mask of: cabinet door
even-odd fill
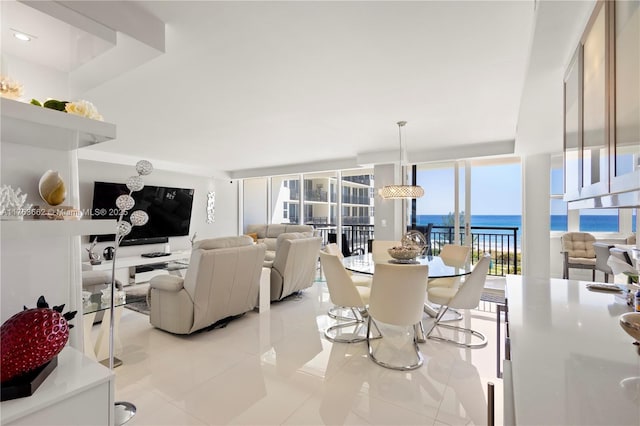
[[[582,173],[582,169],[580,165],[580,154],[582,134],[581,115],[581,61],[582,48],[578,48],[573,58],[564,80],[564,166],[565,186],[564,190],[567,200],[578,198],[582,181],[581,177]]]
[[[614,150],[612,165],[612,192],[616,192],[640,188],[640,2],[625,1],[613,3],[615,57],[614,61],[615,91],[615,105],[613,122],[615,123],[612,134]]]
[[[608,125],[607,106],[608,96],[607,83],[608,79],[607,68],[607,41],[606,32],[608,28],[607,21],[607,8],[605,3],[599,2],[583,39],[583,109],[582,190],[581,196],[588,196],[599,195],[608,193],[609,173],[608,140]]]

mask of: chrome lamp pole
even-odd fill
[[[141,210],[133,211],[129,217],[129,221],[124,220],[124,217],[131,208],[135,205],[135,201],[131,195],[132,193],[140,190],[145,186],[141,176],[148,175],[153,171],[153,166],[149,161],[141,160],[136,165],[137,176],[128,177],[126,185],[129,190],[129,194],[120,195],[116,200],[115,204],[119,211],[119,217],[116,226],[115,242],[114,246],[112,264],[112,275],[110,296],[110,316],[109,339],[109,366],[110,370],[114,370],[114,350],[115,288],[116,284],[115,275],[117,254],[118,248],[123,238],[131,232],[132,226],[141,226],[147,223],[148,219],[147,213]],[[124,401],[116,401],[114,409],[115,425],[122,425],[131,419],[136,413],[136,406],[130,402]]]

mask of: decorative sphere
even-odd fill
[[[126,185],[129,190],[134,192],[137,191],[141,190],[144,186],[144,184],[143,179],[139,176],[132,176],[128,178]]]
[[[135,204],[135,200],[129,195],[120,195],[116,200],[115,205],[122,211],[126,211],[131,209]]]
[[[123,220],[118,223],[117,228],[117,235],[120,236],[125,236],[129,234],[131,232],[132,226],[129,222]]]
[[[136,165],[136,169],[139,175],[149,175],[153,170],[153,164],[146,160],[139,160]]]
[[[141,210],[135,210],[130,216],[130,220],[132,225],[135,226],[141,226],[147,223],[149,218],[147,213]]]
[[[411,230],[403,235],[401,242],[402,246],[413,247],[419,250],[419,255],[423,252],[426,247],[427,243],[426,238],[423,233],[417,230]]]

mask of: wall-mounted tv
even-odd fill
[[[131,194],[135,201],[135,205],[128,213],[137,210],[144,210],[150,218],[145,226],[133,226],[131,233],[124,237],[121,245],[129,245],[161,242],[168,237],[189,235],[190,223],[194,193],[194,189],[192,189],[145,185],[143,189]],[[125,184],[102,182],[95,182],[92,207],[92,219],[118,219],[118,210],[115,204],[116,198],[123,194],[130,194]],[[97,235],[98,241],[114,241],[116,235]],[[91,240],[97,237],[92,235]]]

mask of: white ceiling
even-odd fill
[[[397,158],[398,137],[397,120],[408,120],[404,138],[411,153],[515,139],[527,81],[534,79],[530,56],[534,43],[534,1],[421,1],[297,2],[139,1],[141,7],[166,23],[166,52],[82,94],[96,105],[106,120],[118,124],[118,139],[90,149],[177,164],[215,174],[224,171],[236,177],[255,174],[255,170],[307,163],[355,164],[358,155],[380,151],[396,152],[392,159]],[[553,63],[537,64],[535,74],[562,68],[573,36],[565,34],[559,41],[546,32],[546,49],[558,50]],[[589,2],[562,2],[567,19],[575,19],[576,10],[586,10]]]

